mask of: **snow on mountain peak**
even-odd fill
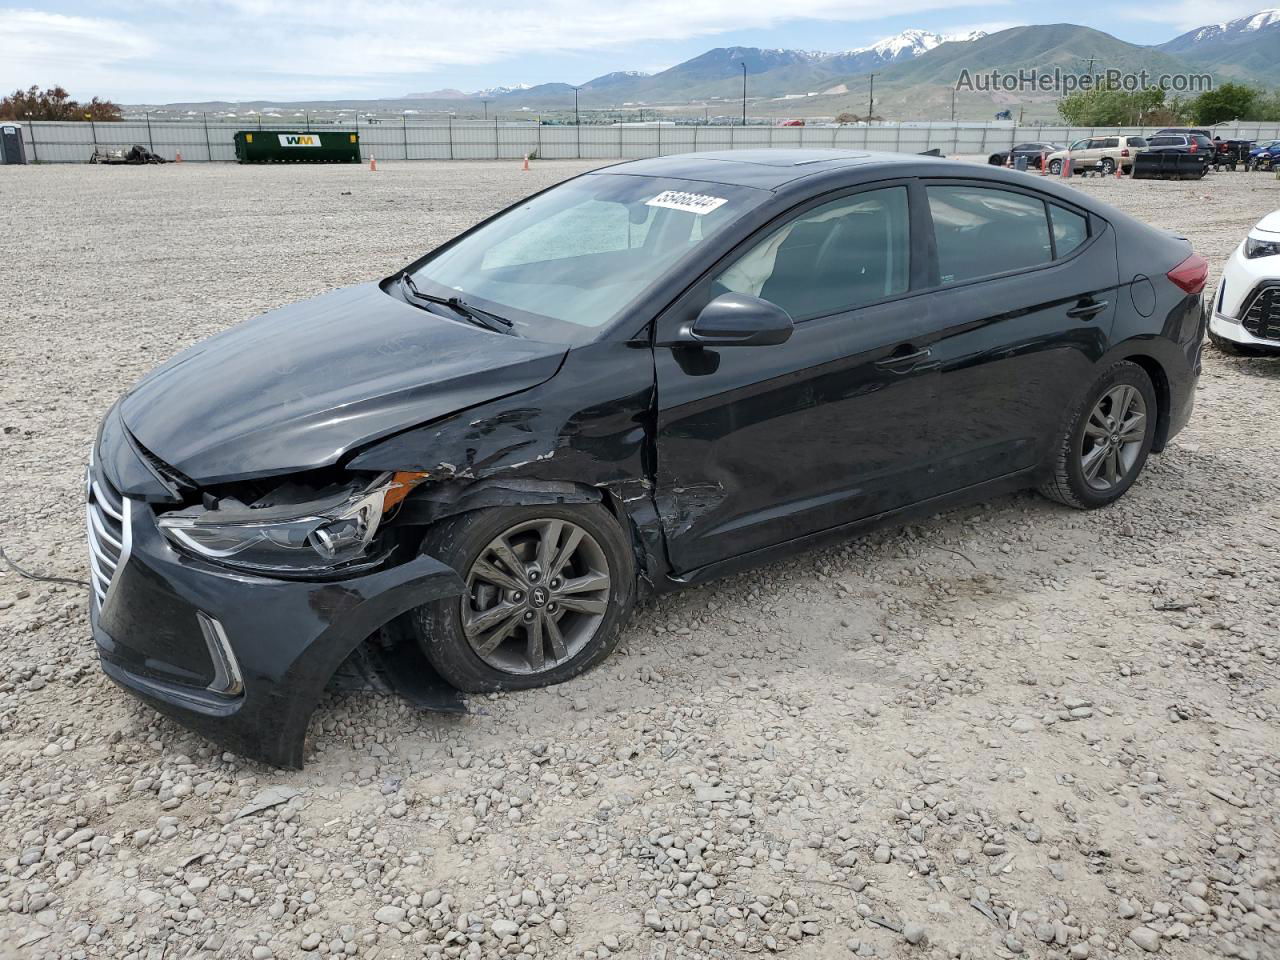
[[[895,60],[904,57],[915,57],[932,49],[943,43],[952,41],[967,42],[986,36],[985,31],[975,30],[960,34],[945,35],[918,29],[907,29],[895,35],[885,38],[869,46],[847,51],[851,54],[873,52],[887,60]]]
[[[1273,8],[1228,21],[1202,27],[1190,34],[1191,43],[1197,43],[1219,37],[1225,34],[1242,34],[1256,31],[1280,22],[1280,8]]]
[[[1272,9],[1261,11],[1247,18],[1240,18],[1248,21],[1240,29],[1244,31],[1251,31],[1260,29],[1274,23],[1280,22],[1280,8]]]

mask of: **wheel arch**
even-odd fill
[[[600,504],[611,514],[632,546],[637,576],[649,588],[661,581],[666,569],[665,542],[652,500],[650,483],[643,479],[622,480],[594,486],[583,482],[522,478],[490,478],[467,483],[423,484],[407,498],[397,522],[425,529],[434,523],[463,513],[495,507],[521,507],[541,505]]]
[[[1151,380],[1156,395],[1157,407],[1156,428],[1151,450],[1156,453],[1161,452],[1166,445],[1169,435],[1172,405],[1171,386],[1167,372],[1158,359],[1146,353],[1128,352],[1118,358],[1136,364],[1146,372]]]

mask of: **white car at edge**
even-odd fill
[[[1225,352],[1246,355],[1280,354],[1280,209],[1261,219],[1227,260],[1213,300],[1209,328],[1209,338],[1214,345]]]

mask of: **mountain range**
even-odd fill
[[[1270,9],[1230,21],[1201,27],[1160,45],[1160,49],[1229,77],[1240,79],[1280,80],[1280,9]]]
[[[865,112],[866,96],[851,93],[852,82],[873,72],[885,106],[903,91],[925,88],[924,98],[948,97],[961,70],[979,72],[1061,68],[1065,73],[1117,69],[1127,72],[1145,70],[1152,75],[1200,72],[1265,84],[1280,84],[1280,10],[1268,10],[1224,23],[1204,26],[1156,46],[1136,45],[1091,28],[1065,23],[1015,27],[989,34],[981,31],[949,36],[922,30],[907,30],[866,47],[836,53],[750,47],[718,47],[653,75],[635,71],[614,72],[579,85],[579,104],[592,108],[673,104],[740,99],[744,64],[754,111],[762,100],[783,100],[782,110],[794,109],[796,100],[819,97],[826,113],[840,112],[840,106]],[[536,109],[572,101],[574,87],[566,82],[481,90],[463,99],[487,98],[501,108],[518,103]]]
[[[759,116],[834,116],[846,111],[864,115],[870,106],[870,74],[874,74],[875,114],[919,118],[953,115],[990,118],[992,107],[1018,106],[1032,117],[1052,115],[1056,94],[956,92],[956,79],[964,69],[974,74],[1035,68],[1043,72],[1057,67],[1068,73],[1145,70],[1151,75],[1209,72],[1219,79],[1238,79],[1266,86],[1280,85],[1280,8],[1221,23],[1203,26],[1155,46],[1136,45],[1091,28],[1066,23],[1020,26],[988,34],[979,30],[954,36],[910,29],[865,47],[835,53],[739,46],[715,48],[655,74],[620,69],[577,85],[578,103],[583,110],[625,110],[639,107],[664,112],[733,115],[742,97],[744,66],[751,114]],[[296,108],[478,115],[481,100],[488,116],[509,116],[516,112],[557,113],[574,110],[574,86],[566,82],[511,84],[468,93],[451,88],[410,94],[397,100],[344,100],[288,104]],[[218,109],[222,104],[172,104],[169,108]],[[226,106],[267,108],[276,104],[264,102]]]

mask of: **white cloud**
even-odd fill
[[[90,61],[107,64],[144,58],[152,52],[152,45],[146,36],[134,27],[112,20],[21,9],[0,9],[0,37],[4,38],[4,61],[0,68],[6,81],[13,84],[18,76],[62,70]]]
[[[881,20],[887,12],[879,0],[794,0],[786,5],[770,0],[481,0],[473,4],[454,0],[312,0],[100,0],[95,18],[25,10],[0,10],[0,31],[8,51],[20,51],[0,61],[0,86],[59,82],[76,92],[82,88],[124,99],[172,100],[201,96],[227,98],[365,95],[385,89],[388,78],[445,73],[449,68],[480,65],[536,54],[596,51],[647,41],[678,41],[735,30],[762,29],[799,18],[853,22]],[[946,0],[902,0],[892,8],[895,15],[953,8]]]

